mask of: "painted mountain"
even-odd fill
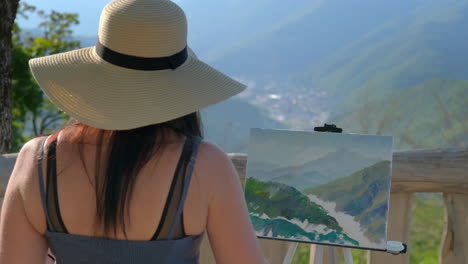
[[[343,212],[354,217],[358,221],[365,232],[364,234],[373,242],[378,243],[385,235],[386,222],[384,221],[387,215],[388,209],[388,199],[390,184],[390,161],[381,161],[365,169],[358,171],[347,177],[342,178],[329,183],[305,190],[303,192],[309,195],[314,195],[320,199],[335,203],[335,210]]]
[[[317,242],[336,245],[344,245],[354,247],[383,249],[386,242],[386,229],[391,172],[392,137],[382,136],[358,135],[263,129],[252,129],[247,167],[245,195],[251,219],[258,236],[262,237],[307,242]]]
[[[257,169],[252,172],[256,179],[269,180],[277,182],[286,183],[302,191],[302,190],[314,187],[339,178],[347,176],[356,171],[369,166],[377,162],[378,160],[374,158],[364,156],[343,148],[331,153],[328,153],[317,159],[298,166],[294,166],[271,169],[273,167],[266,164],[251,164]],[[336,165],[340,163],[340,167]]]

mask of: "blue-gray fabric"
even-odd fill
[[[56,263],[61,264],[80,264],[84,263],[91,264],[97,263],[101,264],[105,263],[114,264],[152,263],[163,264],[194,264],[199,263],[199,249],[204,233],[175,239],[171,239],[177,226],[181,220],[182,211],[186,197],[196,158],[197,149],[201,139],[195,136],[192,141],[193,143],[191,156],[185,174],[182,196],[177,209],[177,215],[175,223],[173,223],[168,239],[161,240],[141,241],[109,239],[65,233],[57,232],[50,228],[45,234],[48,244],[56,258]],[[46,197],[43,181],[42,163],[43,155],[43,148],[46,138],[44,138],[40,146],[37,159],[41,198],[47,220],[48,226],[52,227],[47,208]]]

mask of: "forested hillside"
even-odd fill
[[[468,27],[468,0],[390,1],[313,1],[275,2],[264,0],[255,1],[248,5],[239,0],[220,1],[206,0],[204,7],[194,2],[187,1],[180,4],[186,9],[189,20],[193,21],[189,38],[192,46],[202,58],[229,73],[251,83],[248,100],[264,110],[264,114],[275,117],[289,128],[311,129],[319,122],[325,121],[337,123],[350,132],[395,135],[395,148],[406,148],[468,145],[467,129],[468,89],[468,68],[463,66],[468,59],[468,34],[462,34]],[[281,100],[257,100],[272,93],[281,95]],[[229,28],[228,35],[222,28]],[[429,112],[432,119],[426,119]]]

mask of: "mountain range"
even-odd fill
[[[233,114],[232,119],[245,127],[277,127],[313,129],[321,108],[325,113],[326,121],[338,124],[348,132],[394,135],[396,148],[468,146],[468,82],[468,67],[464,66],[468,58],[468,35],[463,33],[468,27],[468,0],[396,0],[392,1],[378,0],[347,1],[333,0],[315,0],[279,1],[261,0],[250,2],[235,0],[218,1],[214,0],[179,1],[187,15],[189,23],[189,44],[201,58],[217,68],[248,83],[255,83],[248,88],[250,95],[242,100],[255,104],[257,120],[253,123],[243,114]],[[236,143],[229,144],[228,151],[246,151],[238,146],[248,144],[248,132],[240,132]],[[224,128],[227,122],[222,122],[213,133],[219,146],[224,144]],[[281,121],[272,125],[271,112],[282,104]],[[273,92],[282,95],[282,99],[261,101],[257,98]],[[93,45],[96,40],[94,36],[82,40],[84,46]],[[219,109],[215,114],[221,117],[229,112]],[[253,108],[244,104],[236,109]],[[218,119],[207,123],[218,124]],[[271,91],[271,83],[277,84]]]
[[[239,98],[233,98],[202,110],[201,114],[205,137],[209,140],[219,145],[224,151],[229,152],[243,153],[247,152],[248,141],[250,128],[255,127],[268,127],[280,129],[285,127],[283,124],[268,117],[264,110],[246,101]]]
[[[303,87],[324,92],[326,96],[319,99],[331,108],[324,109],[331,113],[327,121],[342,124],[346,132],[395,135],[395,145],[399,148],[454,146],[468,146],[468,120],[467,116],[468,98],[468,67],[464,66],[468,58],[468,35],[463,33],[468,27],[468,0],[386,1],[381,0],[345,1],[334,0],[324,1],[286,1],[276,2],[261,0],[246,4],[242,1],[234,0],[219,2],[208,0],[204,6],[188,1],[182,4],[186,9],[190,21],[194,21],[190,39],[193,45],[208,62],[235,76],[244,76],[258,83],[289,80],[288,86],[279,87],[276,92],[299,95],[305,93]],[[267,110],[272,106],[267,103],[261,106]],[[308,103],[317,104],[312,96]],[[218,23],[209,23],[213,17]],[[409,109],[404,114],[400,109]],[[303,120],[308,122],[306,113]]]
[[[201,2],[181,1],[181,5],[186,11],[189,23],[189,39],[204,58],[232,74],[238,74],[252,76],[264,75],[271,76],[278,74],[282,76],[289,74],[301,72],[322,60],[344,45],[358,39],[377,27],[427,4],[428,1],[410,1],[398,0],[392,1],[376,0],[367,0],[348,2],[337,0],[316,0],[278,1],[260,0],[248,3],[238,0],[219,1],[213,0],[205,0]]]

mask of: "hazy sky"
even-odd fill
[[[391,160],[392,154],[392,139],[388,136],[368,136],[360,135],[308,132],[278,130],[254,129],[251,132],[251,139],[248,153],[249,159],[253,162],[265,162],[290,166],[300,165],[323,156],[331,152],[338,151],[344,147],[351,151],[359,153],[363,156],[383,160]]]
[[[78,35],[87,36],[93,36],[97,35],[99,20],[101,12],[105,5],[112,1],[106,0],[81,0],[77,1],[61,0],[26,0],[25,2],[36,7],[41,10],[48,11],[53,10],[63,12],[78,13],[79,15],[80,24],[74,28],[74,32]],[[36,28],[39,20],[35,17],[31,17],[27,20],[18,17],[18,21],[21,27],[31,29]],[[183,2],[186,0],[173,0],[183,7]]]

